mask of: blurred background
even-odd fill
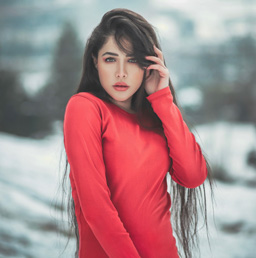
[[[211,196],[207,185],[208,209],[211,249],[208,244],[205,230],[200,230],[200,247],[202,257],[231,258],[249,258],[256,257],[256,84],[256,0],[210,0],[206,1],[170,0],[126,1],[102,0],[0,0],[0,257],[71,257],[74,247],[74,238],[71,239],[64,253],[68,232],[65,228],[66,224],[61,221],[60,182],[64,167],[65,156],[62,134],[62,125],[65,106],[70,96],[75,93],[81,74],[83,52],[86,40],[105,12],[116,7],[123,7],[131,9],[141,14],[156,28],[177,95],[187,121],[193,125],[193,131],[211,165],[216,182],[214,207],[211,203]],[[213,207],[215,218],[213,222]]]

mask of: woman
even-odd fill
[[[99,25],[95,28],[87,42],[84,55],[83,72],[80,84],[76,94],[72,96],[67,104],[64,121],[64,142],[70,169],[69,177],[72,189],[73,217],[77,238],[78,257],[109,257],[113,258],[152,257],[180,257],[177,248],[170,219],[171,200],[167,188],[166,176],[168,171],[176,185],[173,186],[174,223],[177,235],[186,257],[191,257],[192,235],[196,233],[197,215],[197,205],[201,203],[196,187],[204,183],[207,176],[207,165],[199,146],[183,120],[176,103],[175,95],[158,41],[152,26],[141,16],[127,9],[114,9],[104,15]],[[201,198],[206,199],[204,194]]]

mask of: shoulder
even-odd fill
[[[85,139],[85,137],[93,137],[101,135],[101,130],[103,122],[102,117],[102,111],[99,105],[99,101],[101,100],[89,93],[78,93],[71,96],[66,106],[64,117],[63,128],[64,134],[64,138],[72,140],[75,139]]]
[[[82,111],[90,110],[90,111],[94,110],[98,110],[98,112],[100,112],[104,104],[103,100],[102,100],[91,93],[89,92],[79,92],[81,93],[74,94],[69,100],[66,107],[66,112],[70,110],[71,108],[72,110],[74,109],[77,111],[81,110]]]
[[[88,92],[79,92],[81,93],[74,94],[69,100],[66,106],[65,115],[65,119],[69,118],[69,120],[74,120],[74,119],[78,120],[83,119],[93,119],[93,120],[97,119],[101,119],[103,111],[104,111],[104,101],[99,98]]]
[[[94,103],[95,105],[99,105],[104,101],[94,95],[92,94],[94,93],[86,92],[80,92],[76,94],[75,94],[69,99],[68,104],[71,102],[74,103]]]

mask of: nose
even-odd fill
[[[121,63],[117,64],[116,77],[119,78],[125,78],[127,77],[127,73],[126,69],[125,64],[120,62]]]

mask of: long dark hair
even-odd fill
[[[82,75],[77,92],[89,92],[105,101],[111,101],[111,97],[103,88],[100,83],[97,70],[95,67],[93,57],[97,57],[99,51],[110,36],[113,36],[120,49],[128,54],[132,54],[137,60],[140,67],[143,68],[149,65],[149,63],[144,56],[155,55],[153,45],[161,49],[155,32],[152,26],[140,15],[132,11],[125,9],[113,9],[104,15],[100,23],[93,31],[86,44],[83,61],[83,68]],[[173,201],[171,210],[173,227],[177,237],[177,241],[183,250],[179,250],[180,256],[183,253],[186,258],[192,258],[192,249],[198,246],[198,240],[197,236],[199,211],[201,211],[207,231],[208,232],[205,184],[193,189],[188,189],[172,182],[171,196]],[[140,87],[132,98],[132,109],[136,112],[139,123],[147,129],[154,128],[159,128],[163,130],[161,121],[155,113],[146,98],[148,95],[144,89],[146,77],[144,72],[144,77]],[[70,226],[75,232],[77,245],[76,256],[78,255],[79,245],[79,236],[77,220],[76,221],[74,202],[71,193],[71,189],[69,189],[68,212]],[[64,193],[68,168],[68,161],[66,156],[66,165],[62,183]],[[173,96],[173,101],[178,106],[173,85],[169,79],[169,86]],[[212,191],[212,181],[208,164],[208,177],[211,189]],[[152,121],[151,125],[143,123],[149,119]],[[127,41],[131,43],[132,49],[126,43]]]

